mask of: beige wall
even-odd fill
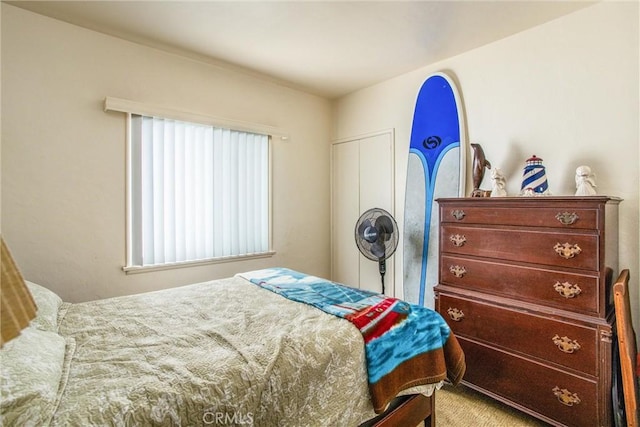
[[[524,161],[533,154],[543,158],[551,191],[557,196],[575,193],[574,170],[581,164],[590,165],[597,175],[598,193],[624,198],[620,207],[619,266],[632,269],[632,302],[638,329],[639,224],[639,77],[638,2],[605,2],[448,60],[417,70],[347,96],[336,102],[332,138],[338,139],[382,129],[396,128],[396,210],[399,224],[403,223],[404,190],[411,123],[416,94],[426,77],[435,71],[446,71],[457,80],[465,108],[469,141],[481,144],[488,159],[506,173],[509,194],[516,195],[519,189]],[[401,295],[402,269],[396,270],[396,295]],[[483,188],[491,189],[490,176],[486,173]],[[397,266],[402,266],[402,254],[397,252],[394,260]],[[468,186],[472,176],[468,168]]]
[[[228,276],[237,272],[274,265],[281,265],[324,276],[329,276],[329,153],[330,105],[327,100],[283,87],[262,79],[155,50],[34,14],[2,3],[2,231],[27,279],[50,287],[67,300],[78,301],[151,290]],[[125,275],[121,269],[125,260],[125,120],[123,114],[103,112],[102,105],[105,96],[112,96],[225,118],[275,126],[290,134],[290,142],[275,141],[273,145],[274,230],[273,241],[277,255],[271,258],[131,275]]]

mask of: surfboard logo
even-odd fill
[[[429,136],[424,140],[422,144],[425,149],[434,149],[441,145],[442,140],[439,136]]]

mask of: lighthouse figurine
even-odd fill
[[[524,169],[520,195],[525,196],[531,196],[550,195],[546,174],[545,166],[542,165],[542,159],[534,155],[531,158],[527,159]]]

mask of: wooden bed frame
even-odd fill
[[[398,397],[392,401],[388,409],[382,414],[360,425],[359,427],[385,427],[406,426],[410,427],[417,426],[421,423],[426,427],[435,427],[435,391],[428,397],[421,394],[415,394]]]

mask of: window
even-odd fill
[[[128,250],[126,271],[153,266],[181,265],[185,263],[221,260],[270,254],[270,139],[269,135],[138,114],[129,114],[129,143]]]

